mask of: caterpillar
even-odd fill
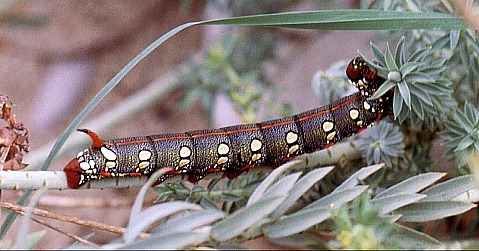
[[[346,73],[350,81],[359,91],[328,105],[288,117],[254,124],[246,124],[214,129],[136,137],[123,138],[105,141],[89,129],[77,129],[89,135],[93,145],[88,149],[81,151],[64,169],[69,187],[75,189],[90,181],[111,177],[150,175],[161,168],[169,167],[173,169],[159,178],[158,183],[177,175],[185,175],[190,182],[196,182],[210,173],[223,172],[223,176],[233,179],[245,171],[260,165],[266,165],[274,168],[298,155],[326,148],[375,124],[382,118],[391,112],[391,91],[376,99],[369,99],[386,80],[360,58],[356,57],[347,66]]]

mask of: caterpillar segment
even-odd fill
[[[377,74],[358,56],[349,63],[346,73],[350,81],[359,91],[328,105],[288,117],[254,124],[238,125],[216,129],[193,131],[182,133],[123,138],[105,141],[89,129],[78,129],[91,137],[93,143],[91,147],[79,153],[64,169],[66,173],[69,187],[75,189],[93,180],[111,177],[149,175],[162,168],[169,167],[173,170],[163,175],[158,181],[158,184],[170,177],[179,175],[186,176],[190,182],[196,182],[211,173],[223,172],[226,177],[233,179],[245,171],[260,165],[266,165],[274,168],[296,156],[326,148],[375,124],[390,112],[391,92],[377,99],[368,100],[385,80]]]

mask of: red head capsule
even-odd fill
[[[346,74],[349,79],[353,82],[357,82],[357,81],[361,80],[365,81],[361,78],[363,78],[367,81],[372,82],[376,79],[377,75],[377,71],[375,70],[371,70],[367,64],[359,57],[357,57],[351,61],[348,66],[346,70]]]
[[[354,82],[358,82],[356,81],[360,79],[357,77],[362,75],[363,68],[363,64],[359,57],[354,58],[349,64],[346,69],[346,74],[349,79]]]

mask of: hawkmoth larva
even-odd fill
[[[361,58],[357,57],[348,64],[346,73],[351,82],[359,91],[328,105],[288,117],[254,124],[246,124],[216,129],[193,131],[180,133],[124,138],[104,141],[91,131],[84,129],[78,130],[88,134],[93,142],[92,147],[81,152],[64,169],[67,175],[68,187],[77,188],[91,180],[113,177],[148,175],[161,168],[170,167],[174,169],[161,177],[159,182],[176,175],[186,175],[191,182],[196,182],[208,174],[222,172],[229,178],[234,178],[244,171],[261,164],[275,167],[298,155],[326,148],[343,139],[361,131],[373,125],[390,112],[391,91],[377,99],[368,100],[385,80],[379,76]]]

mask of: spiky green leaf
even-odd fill
[[[303,195],[307,190],[321,179],[333,169],[333,167],[325,167],[323,168],[319,168],[309,172],[296,182],[293,188],[291,189],[287,198],[278,208],[272,215],[274,217],[278,217],[283,214]]]
[[[427,201],[425,202],[420,202],[411,204],[398,209],[393,212],[395,214],[402,214],[400,221],[407,222],[423,222],[446,218],[447,217],[460,214],[465,212],[477,206],[471,203],[454,201]]]
[[[406,249],[414,250],[415,249],[438,249],[440,246],[440,242],[428,235],[408,227],[397,224],[396,223],[390,234],[387,239],[387,242],[394,245],[399,245],[401,248]]]
[[[445,201],[450,200],[458,196],[475,187],[475,183],[473,175],[464,175],[433,185],[420,193],[428,196],[421,201]]]
[[[258,186],[250,197],[248,201],[247,205],[250,205],[254,203],[260,199],[268,188],[268,187],[272,185],[275,180],[285,171],[290,168],[296,167],[295,166],[303,163],[304,162],[298,160],[294,160],[286,163],[277,168],[271,172],[265,180]]]
[[[154,232],[159,235],[164,235],[173,233],[178,232],[178,233],[185,232],[190,232],[199,227],[203,226],[208,225],[220,219],[224,218],[225,214],[224,212],[217,210],[201,210],[187,213],[180,216],[167,221],[160,225]]]
[[[443,177],[444,177],[445,173],[429,172],[431,173],[426,173],[417,175],[407,179],[399,183],[392,186],[378,194],[375,198],[381,198],[381,197],[393,195],[401,193],[412,194],[416,193],[429,186],[436,181]]]
[[[286,194],[281,196],[271,197],[265,199],[261,199],[235,212],[227,217],[223,220],[214,224],[211,230],[211,237],[219,241],[225,241],[242,234],[245,231],[250,227],[254,225],[262,219],[266,217],[270,214],[287,198]]]
[[[400,193],[392,195],[379,197],[380,198],[373,198],[371,202],[376,206],[378,211],[380,215],[384,215],[396,209],[401,207],[418,201],[426,197],[426,195],[416,194],[405,194]]]
[[[273,238],[277,238],[284,237],[299,233],[306,230],[311,227],[322,222],[330,217],[331,213],[329,208],[318,208],[314,207],[316,208],[304,209],[292,214],[283,217],[278,221],[264,227],[263,228],[263,233],[268,237]]]
[[[343,204],[343,203],[348,202],[356,198],[369,187],[364,185],[355,186],[350,188],[344,188],[339,190],[337,189],[333,192],[319,199],[303,208],[303,210],[311,209],[316,208],[337,208]]]
[[[147,208],[135,217],[136,221],[130,221],[123,235],[123,239],[124,239],[126,243],[130,243],[137,237],[139,233],[143,231],[149,226],[158,220],[172,214],[186,210],[201,210],[201,207],[195,204],[190,203],[181,201],[175,201],[167,203],[155,205]]]
[[[380,169],[384,167],[384,165],[382,164],[376,164],[378,165],[367,166],[369,167],[364,167],[359,170],[352,175],[334,190],[333,193],[339,192],[340,190],[348,188],[351,188],[359,184],[360,181],[363,180]]]

